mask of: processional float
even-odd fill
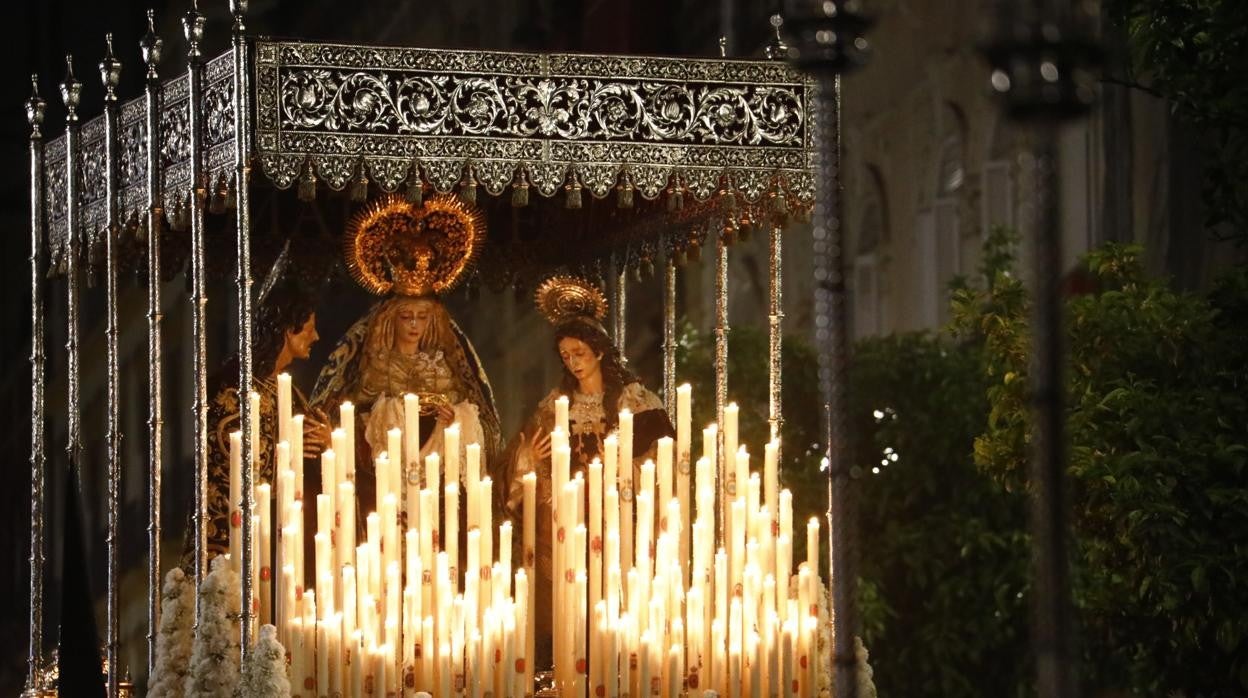
[[[124,103],[116,93],[122,66],[110,46],[101,67],[105,114],[82,124],[78,118],[81,89],[71,58],[60,92],[67,110],[65,134],[45,142],[38,79],[30,101],[33,362],[31,600],[28,691],[47,693],[42,652],[46,457],[44,276],[66,285],[69,467],[81,468],[79,306],[83,271],[104,276],[107,312],[108,574],[106,639],[109,695],[119,694],[119,546],[120,417],[123,403],[119,385],[117,279],[123,268],[146,276],[148,295],[148,664],[153,669],[160,609],[162,424],[170,419],[162,384],[162,275],[189,260],[194,386],[194,584],[208,577],[204,536],[207,436],[207,265],[214,255],[237,268],[238,385],[252,385],[253,244],[267,244],[252,224],[252,196],[293,187],[304,201],[394,194],[414,203],[451,193],[480,207],[489,221],[513,220],[515,210],[528,210],[547,236],[537,255],[485,249],[479,273],[504,282],[597,265],[613,281],[611,326],[622,344],[626,280],[637,269],[663,264],[663,397],[670,412],[680,413],[675,366],[677,277],[684,260],[713,243],[715,271],[715,408],[721,428],[706,431],[708,499],[676,503],[686,540],[667,542],[674,559],[689,548],[689,529],[701,524],[709,562],[696,573],[686,561],[652,648],[637,662],[637,618],[612,639],[632,642],[631,654],[618,646],[609,670],[594,631],[609,634],[582,591],[565,603],[590,625],[571,638],[578,648],[554,664],[560,694],[623,695],[630,690],[655,695],[768,692],[817,696],[815,644],[781,648],[786,598],[768,600],[781,616],[770,641],[741,630],[740,587],[726,593],[710,551],[734,544],[725,540],[736,513],[739,480],[728,388],[728,253],[742,227],[762,227],[770,233],[769,420],[774,437],[780,428],[781,233],[790,218],[814,211],[823,261],[840,266],[836,159],[838,106],[834,79],[816,81],[779,61],[437,50],[272,40],[244,33],[245,2],[232,2],[232,49],[212,59],[201,54],[205,18],[194,8],[184,18],[189,67],[183,75],[161,80],[162,43],[151,21],[141,46],[146,72],[146,95]],[[820,341],[840,337],[824,383],[843,382],[845,313],[840,272],[824,264],[820,268]],[[792,592],[799,634],[852,617],[820,610],[815,597],[821,565],[813,556],[803,576],[816,584]],[[255,643],[256,555],[240,554],[240,649],[245,658]],[[678,643],[693,642],[686,601],[699,573],[708,576],[698,657]],[[830,13],[797,25],[812,46],[825,42],[850,13]],[[253,462],[255,406],[242,399],[239,459]],[[838,673],[851,676],[841,695],[852,695],[852,636],[847,631],[835,639]],[[491,691],[462,673],[470,652],[461,638],[453,648],[460,666],[451,692]],[[533,693],[531,657],[521,679],[496,678],[495,696]],[[665,466],[688,476],[694,469],[687,437]],[[239,507],[254,511],[252,468],[242,467]],[[241,516],[241,551],[255,551],[254,517]],[[373,676],[377,696],[421,688]],[[235,231],[232,248],[204,235],[209,223]],[[844,443],[834,446],[833,474],[847,473]],[[815,207],[817,147],[824,151],[820,205]],[[761,578],[746,580],[747,597],[762,598]],[[323,693],[294,676],[294,695]],[[829,526],[831,556],[849,554]],[[843,404],[837,398],[832,421],[844,435]],[[349,670],[329,669],[346,695]],[[608,691],[592,678],[620,672]],[[842,583],[835,568],[821,576],[833,588]],[[389,666],[406,679],[401,651]],[[331,665],[348,655],[342,635]],[[847,592],[836,590],[833,604],[849,604]],[[773,504],[768,519],[779,526],[780,513]],[[807,52],[808,69],[821,57]]]

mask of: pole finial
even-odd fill
[[[26,111],[28,122],[32,128],[32,136],[40,135],[40,129],[44,119],[46,107],[46,101],[40,96],[38,86],[38,74],[31,74],[32,90],[31,94],[26,103]]]
[[[205,18],[199,11],[197,0],[193,0],[191,9],[183,18],[184,35],[188,43],[188,56],[192,59],[198,59],[202,54],[200,45],[203,37]]]
[[[727,45],[728,41],[727,37],[721,35],[718,40],[718,45],[721,59],[722,58],[727,56]]]
[[[104,59],[100,62],[99,67],[102,82],[105,89],[105,102],[116,102],[116,90],[119,84],[122,67],[121,62],[115,58],[113,51],[113,34],[109,32],[106,36],[106,53]]]
[[[772,27],[774,31],[774,36],[764,48],[764,55],[770,60],[783,60],[787,58],[789,53],[789,48],[781,36],[781,31],[784,21],[782,15],[775,13],[769,19],[769,23]]]
[[[62,100],[67,109],[67,121],[77,121],[76,111],[79,104],[81,93],[81,84],[74,75],[72,54],[66,54],[66,75],[60,86]]]
[[[163,41],[155,31],[155,9],[147,9],[148,30],[139,42],[143,59],[148,68],[147,73],[148,80],[154,80],[158,78],[157,68],[162,58]]]

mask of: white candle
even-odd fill
[[[419,465],[420,437],[419,425],[420,409],[420,401],[418,396],[408,392],[404,397],[404,461],[406,465]]]
[[[304,415],[299,414],[292,417],[292,426],[290,431],[289,450],[284,461],[281,457],[276,459],[276,465],[285,469],[289,463],[289,467],[294,473],[294,481],[295,489],[293,494],[295,499],[302,499],[305,485],[304,480],[304,461],[303,457],[304,447]]]
[[[658,512],[661,524],[658,530],[666,530],[666,525],[661,521],[666,515],[668,504],[673,498],[674,491],[673,468],[673,459],[674,441],[669,437],[665,436],[658,439],[656,452],[657,498]]]
[[[779,439],[773,439],[765,445],[763,482],[764,492],[764,504],[771,513],[773,522],[777,520],[779,491],[778,471],[779,449]]]
[[[817,584],[820,577],[819,538],[820,525],[817,517],[811,517],[808,522],[806,544],[807,542],[807,566]]]
[[[603,496],[602,463],[596,458],[588,465],[589,499],[589,553],[590,557],[589,570],[589,605],[594,609],[603,597],[602,579],[603,545]],[[595,615],[591,636],[597,638],[601,628]],[[596,676],[593,683],[595,687],[602,679]]]
[[[342,403],[340,407],[340,427],[343,432],[343,445],[340,451],[342,460],[342,471],[348,480],[354,481],[356,468],[355,459],[355,407],[350,401]]]
[[[445,518],[443,542],[449,561],[452,584],[457,586],[459,577],[459,551],[458,546],[459,524],[459,487],[458,478],[451,480],[448,473],[448,483],[445,487],[444,497],[445,501]]]
[[[254,470],[259,461],[260,451],[261,400],[260,394],[253,390],[248,392],[251,419],[250,424],[251,464]]]
[[[446,427],[443,432],[444,446],[443,460],[445,465],[447,485],[454,483],[458,485],[460,481],[460,459],[461,455],[460,444],[460,426],[457,422]]]
[[[357,527],[355,488],[353,482],[345,481],[337,485],[338,495],[336,510],[338,514],[335,520],[335,529],[337,537],[334,545],[336,552],[335,565],[354,564],[354,557],[356,541],[356,525]]]
[[[341,572],[342,602],[343,630],[344,636],[350,637],[357,628],[358,601],[356,593],[356,572],[353,565],[348,564],[342,567]]]
[[[440,507],[440,494],[442,490],[440,482],[440,456],[436,453],[431,453],[425,459],[425,489],[431,492],[432,496],[425,507],[426,502],[422,499],[422,517],[426,508],[429,511],[429,517],[432,527],[422,526],[422,530],[429,530],[432,534],[432,539],[435,552],[442,550],[441,539],[442,530],[440,526],[441,522]]]
[[[481,480],[480,469],[480,444],[473,443],[465,446],[465,486],[467,513],[467,525],[469,529],[481,526],[480,501],[477,495],[479,484]],[[488,500],[485,505],[488,509]]]
[[[289,373],[283,372],[277,375],[277,433],[278,441],[291,442],[290,432],[292,412],[292,398],[291,377]],[[285,464],[276,464],[281,467]]]
[[[260,600],[259,619],[260,624],[270,624],[274,622],[272,607],[272,525],[271,486],[267,483],[260,483],[256,489],[256,505],[259,516],[258,546],[259,552],[259,579],[260,583],[258,591]]]
[[[527,691],[532,690],[533,664],[535,653],[535,636],[534,629],[536,616],[535,595],[525,582],[525,594],[521,594],[521,572],[526,580],[534,580],[535,570],[536,518],[536,474],[531,472],[522,476],[524,509],[523,514],[522,547],[522,569],[517,572],[516,593],[518,602],[526,604],[525,614],[528,621],[524,624],[525,640],[525,674],[524,685]]]
[[[229,456],[230,464],[228,522],[230,565],[236,570],[241,569],[242,546],[241,535],[242,514],[241,509],[241,461],[242,455],[241,432],[235,431],[229,434],[230,450]]]
[[[560,395],[554,402],[555,419],[554,422],[555,427],[561,429],[564,434],[570,433],[569,418],[569,398],[565,395]]]

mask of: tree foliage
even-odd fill
[[[1248,79],[1248,4],[1241,0],[1110,0],[1107,4],[1108,15],[1127,30],[1133,80],[1169,101],[1179,116],[1202,134],[1205,160],[1204,202],[1209,226],[1227,225],[1236,239],[1248,241]]]
[[[1084,660],[1081,672],[1091,687],[1125,689],[1142,696],[1181,691],[1188,696],[1243,695],[1248,689],[1248,565],[1248,478],[1248,276],[1240,269],[1207,295],[1174,292],[1164,280],[1146,278],[1137,246],[1114,245],[1088,255],[1087,265],[1100,288],[1066,303],[1068,330],[1067,417],[1074,545],[1072,571]],[[1007,490],[1024,491],[1026,454],[1027,298],[1020,282],[1003,271],[985,290],[963,289],[955,294],[955,322],[963,333],[981,337],[989,408],[984,431],[975,441],[975,461],[986,475]]]

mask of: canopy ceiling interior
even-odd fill
[[[786,64],[774,61],[439,50],[282,41],[258,38],[249,51],[251,133],[244,133],[255,156],[252,181],[254,262],[258,270],[272,263],[291,233],[290,216],[320,215],[321,243],[294,246],[325,264],[337,264],[337,241],[352,207],[390,191],[413,198],[454,191],[482,208],[490,234],[478,266],[477,281],[494,288],[533,281],[556,269],[583,269],[613,257],[639,267],[702,242],[709,221],[751,224],[809,210],[813,196],[812,81]],[[231,214],[236,130],[233,111],[234,57],[228,52],[204,63],[202,113],[209,214],[208,258],[212,265],[232,265]],[[184,73],[162,83],[159,143],[167,240],[165,269],[180,270],[190,249],[184,228],[192,182],[188,78]],[[122,104],[118,168],[124,267],[141,270],[146,262],[140,222],[147,208],[145,98]],[[87,267],[101,263],[107,209],[104,120],[102,116],[82,124],[79,199]],[[67,247],[65,137],[47,142],[45,176],[51,272],[63,271]]]

